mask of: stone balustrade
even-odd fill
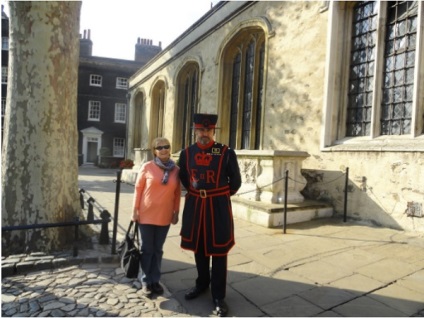
[[[270,203],[284,203],[285,173],[288,170],[289,181],[288,186],[287,203],[298,203],[304,201],[304,197],[300,192],[306,185],[306,180],[301,173],[302,163],[310,154],[300,151],[262,150],[236,150],[242,177],[242,185],[238,192],[238,196],[245,199]]]

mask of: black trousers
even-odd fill
[[[201,289],[207,288],[210,283],[211,287],[211,293],[213,299],[224,299],[226,295],[227,264],[227,255],[223,256],[205,256],[203,233],[200,233],[199,247],[197,253],[195,253],[195,259],[198,276],[196,280],[196,285]],[[210,260],[212,257],[212,270],[210,273]]]

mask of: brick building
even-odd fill
[[[138,39],[135,48],[135,61],[93,56],[92,51],[93,42],[90,37],[90,30],[85,30],[80,40],[80,56],[78,76],[78,125],[79,139],[78,143],[79,159],[79,164],[94,163],[109,167],[117,165],[125,156],[127,114],[127,98],[128,78],[154,56],[161,51],[161,44],[154,46],[151,40]]]

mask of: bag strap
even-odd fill
[[[131,229],[133,225],[133,224],[137,222],[135,222],[131,220],[127,231],[126,236],[131,237],[133,238],[135,243],[135,244],[139,245],[139,233],[138,228],[135,224],[133,230],[133,235],[131,236]],[[138,225],[138,222],[137,223]]]
[[[127,233],[126,231],[127,235],[129,235],[134,222],[134,221],[131,220],[127,231]]]
[[[138,221],[134,226],[134,231],[133,229],[134,233],[133,233],[134,235],[133,236],[135,240],[137,245],[139,244],[139,235],[138,226],[135,225],[138,225]],[[134,223],[136,222],[131,221]]]

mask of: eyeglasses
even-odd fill
[[[166,145],[164,146],[159,146],[155,148],[155,150],[159,150],[159,151],[163,149],[167,149],[166,150],[170,149],[170,145]]]

